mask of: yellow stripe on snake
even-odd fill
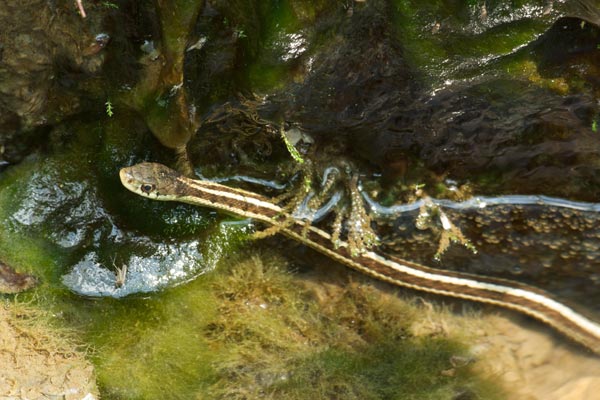
[[[574,310],[544,291],[518,282],[432,268],[409,261],[368,251],[355,255],[351,254],[348,244],[342,241],[334,245],[328,232],[313,226],[307,227],[304,221],[295,220],[280,227],[279,232],[353,269],[394,285],[451,297],[492,304],[526,314],[543,322],[596,353],[600,355],[600,325]],[[142,163],[121,169],[120,177],[124,186],[131,191],[148,199],[182,202],[215,209],[241,217],[254,219],[270,226],[277,225],[282,216],[291,218],[283,208],[258,194],[208,181],[190,179],[163,165],[154,163]]]

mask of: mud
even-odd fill
[[[19,273],[4,263],[0,262],[0,293],[17,293],[34,287],[37,283],[37,279],[33,276],[23,273]]]

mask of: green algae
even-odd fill
[[[58,279],[71,252],[53,245],[42,231],[17,230],[13,228],[1,231],[0,250],[4,258],[42,276],[42,286],[21,298],[53,312],[65,326],[75,329],[90,348],[102,397],[113,399],[257,398],[305,398],[345,392],[348,398],[394,398],[408,392],[415,398],[447,398],[466,389],[474,393],[483,393],[486,384],[466,372],[453,377],[440,376],[440,371],[449,366],[449,356],[463,353],[458,345],[437,338],[433,340],[412,339],[408,329],[417,312],[405,304],[381,300],[377,291],[352,284],[319,304],[318,296],[303,288],[299,277],[289,273],[284,260],[263,254],[244,253],[223,262],[219,270],[188,283],[147,297],[133,296],[123,300],[82,298],[67,292]],[[16,208],[8,206],[19,198],[18,182],[27,182],[27,176],[41,164],[34,159],[6,173],[1,183],[0,209],[8,215]],[[234,228],[230,240],[239,237]]]
[[[203,2],[186,0],[168,1],[155,1],[153,7],[149,7],[156,15],[158,19],[156,30],[147,36],[154,39],[151,44],[147,41],[144,46],[148,49],[153,48],[156,40],[156,47],[145,59],[141,57],[135,62],[138,78],[135,82],[129,82],[118,89],[112,88],[110,94],[119,110],[135,109],[156,138],[164,145],[182,156],[181,169],[190,174],[190,167],[183,159],[185,155],[185,147],[197,129],[199,124],[194,108],[190,102],[184,78],[184,62],[186,46],[199,14],[204,6]],[[122,80],[119,76],[114,80]],[[147,25],[153,26],[151,22]]]
[[[545,77],[540,74],[539,69],[535,62],[531,59],[527,57],[517,57],[509,62],[505,63],[504,67],[507,72],[512,75],[529,81],[537,86],[549,89],[557,93],[564,95],[573,92],[582,92],[585,85],[583,78],[580,76],[574,75],[566,77]]]
[[[274,89],[282,89],[287,82],[287,78],[290,76],[289,69],[281,59],[286,57],[285,53],[291,47],[292,35],[300,30],[300,25],[298,19],[287,1],[282,2],[271,2],[271,7],[263,11],[264,15],[261,19],[264,26],[261,38],[262,44],[257,52],[256,60],[248,67],[248,80],[257,91],[266,91]],[[297,34],[299,40],[303,41],[301,34]]]
[[[187,38],[198,15],[203,7],[203,3],[193,0],[184,0],[168,1],[158,0],[156,3],[158,12],[160,15],[161,29],[162,33],[161,40],[166,52],[173,53],[173,57],[182,57],[184,51],[187,43]]]
[[[544,14],[539,1],[510,2],[501,1],[490,4],[483,2],[464,2],[432,1],[424,3],[410,0],[394,0],[393,15],[399,39],[403,44],[408,61],[414,69],[425,72],[423,79],[427,82],[440,84],[445,80],[465,79],[479,76],[483,73],[498,73],[486,64],[491,60],[500,60],[505,56],[509,56],[544,32],[552,22],[552,17]]]
[[[213,316],[216,309],[205,281],[198,280],[184,287],[175,288],[148,299],[130,299],[125,302],[105,301],[100,304],[90,305],[89,323],[84,327],[85,336],[96,349],[93,359],[97,368],[98,382],[103,394],[109,398],[140,399],[161,398],[165,399],[190,398],[193,393],[201,392],[213,375],[211,364],[216,355],[200,334],[200,330]]]
[[[489,389],[483,389],[472,381],[463,373],[461,377],[448,379],[439,373],[448,368],[448,360],[456,354],[456,349],[448,342],[432,340],[425,344],[406,343],[402,345],[392,341],[377,342],[348,352],[337,349],[328,349],[314,356],[300,361],[294,368],[295,375],[287,382],[278,384],[275,392],[280,393],[291,399],[339,398],[350,399],[448,399],[466,395],[472,397],[489,399],[496,398]]]
[[[442,373],[452,368],[451,357],[463,355],[465,350],[454,342],[442,337],[424,338],[412,337],[409,329],[419,311],[404,301],[384,299],[375,288],[353,283],[324,297],[303,286],[302,278],[290,273],[284,260],[275,256],[250,250],[223,262],[220,268],[210,275],[146,299],[88,301],[78,312],[77,321],[86,338],[95,348],[92,359],[96,366],[99,386],[103,395],[109,398],[145,399],[224,398],[230,399],[271,398],[303,399],[337,397],[363,399],[448,399],[467,394],[472,398],[499,399],[492,385],[477,377],[467,368],[459,368],[455,375],[447,376]]]
[[[62,283],[63,274],[69,271],[70,266],[91,248],[105,256],[108,265],[113,255],[122,254],[125,258],[135,252],[136,244],[113,242],[120,222],[115,222],[102,207],[104,198],[96,190],[98,182],[110,187],[110,180],[97,175],[112,169],[98,165],[97,161],[118,159],[122,149],[108,148],[95,152],[102,136],[65,137],[63,145],[57,144],[52,154],[38,155],[4,172],[0,181],[0,258],[18,270],[29,271],[40,278],[41,284],[32,291],[19,296],[20,301],[29,302],[56,315],[61,324],[77,330],[79,337],[91,348],[101,391],[108,398],[180,398],[181,393],[198,390],[199,377],[210,376],[210,366],[202,359],[209,359],[210,355],[202,340],[194,332],[195,326],[201,326],[214,308],[205,290],[189,285],[190,291],[183,302],[177,292],[168,290],[149,299],[134,296],[127,300],[89,299],[72,294]],[[204,235],[210,238],[201,245],[207,260],[218,260],[224,250],[244,236],[244,224],[221,224],[198,208],[149,202],[153,208],[145,209],[143,201],[137,205],[146,212],[137,215],[126,208],[120,212],[133,214],[126,224],[154,235],[181,238]],[[112,178],[113,185],[125,192],[118,182],[116,169]],[[113,206],[118,209],[118,199],[111,198]],[[71,232],[76,232],[71,240],[66,240]],[[118,191],[113,187],[105,196]]]
[[[208,337],[214,347],[222,350],[222,359],[214,364],[218,379],[210,390],[211,398],[243,399],[248,398],[278,398],[301,399],[324,398],[367,399],[448,399],[467,394],[473,398],[500,398],[496,388],[477,377],[467,368],[452,376],[445,376],[442,371],[449,370],[451,357],[464,354],[464,348],[447,338],[415,338],[408,332],[419,310],[397,298],[385,298],[374,288],[354,283],[331,290],[325,295],[320,292],[322,285],[310,290],[285,269],[285,261],[265,254],[260,257],[254,255],[221,270],[213,285],[218,307],[217,319],[209,325]]]
[[[75,327],[91,348],[103,397],[116,399],[189,398],[399,398],[403,399],[494,398],[493,388],[466,368],[451,377],[441,373],[450,368],[450,358],[466,350],[450,339],[413,337],[409,328],[419,311],[401,302],[383,302],[378,293],[353,283],[320,301],[312,291],[303,287],[304,279],[288,272],[285,261],[268,255],[243,255],[224,262],[220,269],[183,285],[154,294],[123,299],[86,299],[66,291],[59,278],[92,241],[88,239],[68,248],[56,244],[57,230],[68,233],[70,222],[59,219],[72,213],[72,208],[31,229],[15,226],[10,220],[28,190],[26,184],[46,175],[59,185],[77,184],[106,210],[127,228],[169,242],[197,236],[208,241],[204,252],[214,252],[216,258],[242,240],[245,233],[235,229],[222,233],[214,213],[186,205],[144,201],[124,191],[118,183],[117,174],[119,167],[150,158],[165,162],[171,160],[157,149],[144,124],[170,124],[169,97],[157,97],[142,86],[132,96],[149,121],[119,105],[118,115],[93,126],[71,126],[72,131],[90,130],[94,134],[78,135],[66,131],[55,133],[49,155],[40,155],[5,173],[0,182],[0,213],[3,221],[0,236],[0,254],[10,265],[43,278],[41,287],[22,297],[54,311],[67,326]],[[254,10],[245,18],[231,14],[227,23],[245,52],[239,74],[253,89],[267,91],[281,88],[289,82],[293,66],[280,62],[281,51],[290,47],[293,36],[314,22],[317,16],[330,9],[327,2],[274,1],[261,3],[262,29],[253,25]],[[423,21],[416,2],[397,1],[397,28],[413,64],[433,76],[456,67],[443,61],[457,53],[468,58],[504,54],[529,41],[543,26],[528,21],[487,31],[469,41],[460,35],[443,41]],[[186,29],[179,31],[172,20],[164,29],[166,46],[172,53],[182,53]],[[456,15],[466,21],[464,8],[431,1],[433,11],[443,16]],[[126,256],[133,248],[119,249],[105,237],[100,246],[106,260],[116,253]],[[491,184],[499,179],[490,172],[481,182]],[[94,219],[96,232],[106,230],[106,226]],[[240,3],[231,9],[244,12],[249,6]],[[302,31],[311,43],[321,40]],[[188,141],[175,138],[176,145]]]
[[[260,92],[266,92],[280,90],[297,80],[303,80],[304,66],[309,55],[316,51],[323,36],[326,29],[320,29],[315,26],[318,18],[325,20],[339,10],[339,5],[334,2],[317,1],[303,2],[288,0],[281,1],[260,2],[259,15],[261,27],[258,39],[259,47],[253,52],[254,56],[249,61],[245,78],[253,90]]]

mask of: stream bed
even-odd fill
[[[483,372],[476,362],[478,323],[489,310],[390,287],[340,267],[336,263],[278,235],[254,241],[251,234],[263,227],[253,222],[187,204],[149,201],[129,192],[119,183],[119,169],[143,161],[161,162],[184,173],[276,197],[304,190],[330,210],[364,204],[380,241],[378,250],[428,266],[515,280],[545,289],[600,321],[600,4],[596,0],[440,1],[205,0],[85,2],[86,19],[72,1],[31,1],[0,5],[0,25],[8,27],[0,42],[0,261],[16,271],[36,277],[36,286],[19,294],[0,293],[6,311],[25,306],[38,310],[1,315],[46,315],[39,320],[69,339],[93,372],[97,388],[88,390],[101,399],[511,399],[510,384]],[[468,240],[440,250],[442,221],[423,228],[418,222],[426,201],[432,201]],[[339,177],[332,196],[319,200],[320,192],[332,176]],[[585,350],[556,337],[564,351],[586,358]],[[324,212],[318,225],[329,230],[336,217]],[[454,315],[461,322],[428,324],[422,321],[444,321]],[[589,375],[600,381],[600,368]]]

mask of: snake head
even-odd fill
[[[181,175],[178,172],[158,163],[149,163],[145,162],[133,166],[122,168],[119,173],[122,184],[129,190],[139,195],[157,200],[166,200],[164,201],[174,200],[176,193],[176,186]]]

